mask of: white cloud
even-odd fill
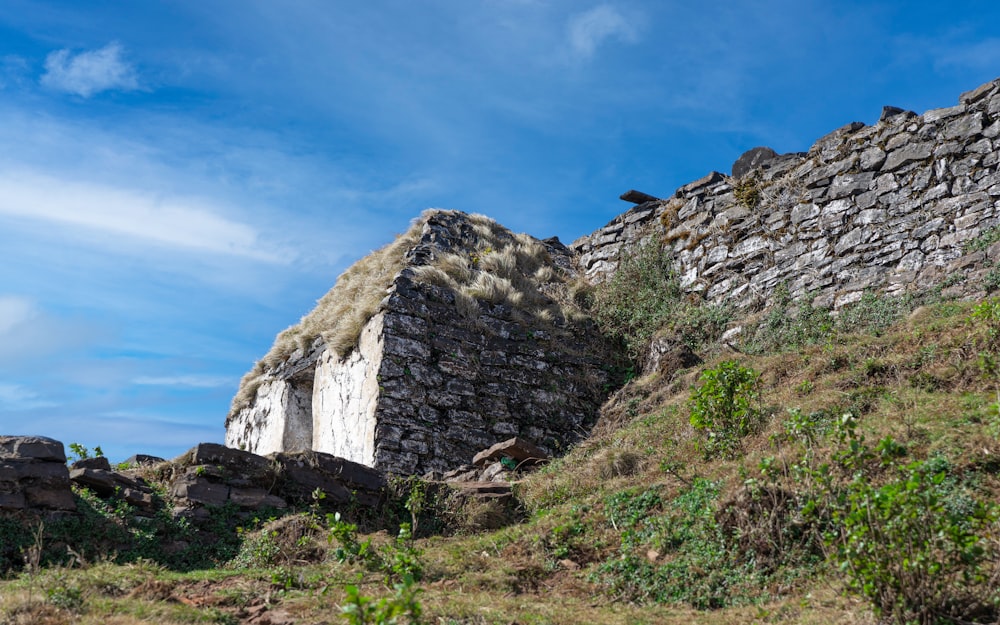
[[[224,376],[194,375],[180,375],[178,376],[142,376],[134,379],[133,383],[137,385],[148,386],[161,386],[176,387],[199,388],[214,388],[235,385],[235,380]]]
[[[942,69],[980,69],[995,68],[1000,60],[1000,38],[991,38],[971,43],[939,44],[937,52],[934,57],[935,67]]]
[[[15,296],[0,296],[0,336],[2,336],[21,324],[33,318],[37,313],[31,301],[26,298]]]
[[[53,52],[48,55],[45,62],[46,73],[41,76],[41,84],[53,89],[79,95],[86,98],[103,91],[114,90],[128,91],[138,89],[138,82],[134,68],[123,57],[123,49],[119,43],[113,42],[102,48],[73,55],[69,50],[64,49]]]
[[[132,240],[203,252],[251,258],[271,262],[288,262],[289,255],[278,250],[269,250],[261,241],[260,233],[251,226],[219,216],[218,209],[197,198],[175,197],[161,197],[135,190],[104,185],[60,180],[43,174],[21,171],[0,172],[0,214],[66,226],[81,227]],[[104,240],[105,247],[113,247],[114,240]]]
[[[602,43],[613,37],[627,43],[633,42],[637,39],[636,30],[617,9],[609,5],[604,4],[572,17],[569,21],[568,28],[569,43],[573,51],[579,56],[586,58],[591,57]]]

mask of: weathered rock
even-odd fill
[[[61,442],[46,437],[36,436],[0,436],[0,460],[7,459],[48,461],[66,463],[66,458],[64,446]]]
[[[12,511],[32,508],[40,511],[51,512],[73,511],[77,508],[72,492],[63,444],[50,438],[34,436],[0,436],[0,510]]]
[[[158,464],[167,461],[163,458],[145,454],[134,454],[124,461],[124,464],[132,466],[141,466]]]
[[[636,204],[643,204],[649,202],[654,202],[659,201],[659,198],[633,189],[621,194],[620,199],[624,201]]]
[[[732,165],[732,177],[737,179],[741,178],[751,171],[775,159],[779,156],[774,150],[768,147],[757,147],[743,153]]]
[[[110,472],[111,468],[109,460],[106,457],[100,456],[99,457],[85,458],[73,462],[70,467],[71,471],[77,469],[97,469]]]
[[[495,460],[499,460],[506,457],[518,464],[536,464],[548,460],[549,456],[542,450],[528,441],[518,437],[514,437],[494,445],[476,454],[473,459],[473,466],[482,467]]]
[[[105,470],[93,468],[81,467],[83,468],[73,468],[69,474],[71,481],[83,487],[93,490],[98,496],[107,497],[114,494],[119,485],[114,478],[113,474],[109,470]]]

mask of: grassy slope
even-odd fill
[[[697,506],[678,514],[691,484],[714,483],[709,513],[739,499],[746,478],[758,475],[759,461],[770,456],[789,463],[803,450],[788,436],[789,408],[817,415],[815,454],[828,456],[836,443],[822,417],[853,411],[870,443],[889,435],[906,449],[905,460],[939,455],[974,485],[977,497],[1000,502],[998,420],[991,408],[996,400],[995,380],[983,374],[983,358],[997,343],[986,322],[970,318],[971,304],[948,302],[921,308],[877,336],[870,333],[830,333],[821,344],[752,356],[716,348],[701,366],[663,378],[656,374],[631,382],[608,403],[603,423],[590,439],[522,484],[519,491],[528,511],[527,521],[495,531],[419,538],[425,570],[420,600],[429,623],[866,623],[875,621],[864,601],[843,594],[843,577],[821,559],[805,556],[773,567],[770,575],[755,577],[757,569],[712,553],[712,542],[692,539],[674,546],[662,539],[700,513]],[[281,558],[249,559],[257,567],[175,573],[148,563],[116,564],[97,562],[85,567],[45,569],[0,582],[0,623],[241,623],[266,607],[273,622],[334,623],[348,583],[358,583],[365,595],[386,596],[384,575],[334,561],[323,530],[311,538],[325,556],[296,559],[297,550],[287,545]],[[743,451],[732,459],[704,459],[698,433],[688,424],[688,399],[702,369],[732,358],[761,372],[762,399],[770,416],[760,431],[743,441]],[[699,611],[684,603],[664,604],[645,600],[637,589],[606,571],[621,561],[638,567],[645,560],[658,566],[685,562],[691,589],[719,569],[735,575],[725,583],[735,599],[729,607]],[[662,517],[670,527],[650,524]],[[711,569],[698,570],[700,557]],[[388,541],[382,532],[375,542]]]

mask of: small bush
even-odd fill
[[[984,534],[997,522],[997,509],[961,496],[948,481],[945,471],[939,470],[933,461],[911,463],[896,478],[881,486],[874,486],[868,479],[857,479],[850,485],[845,506],[833,514],[839,530],[831,535],[838,563],[847,576],[849,587],[869,601],[877,615],[902,625],[913,623],[924,625],[943,622],[994,622],[1000,604],[1000,588],[996,587],[996,572],[989,569],[999,554],[989,551]]]
[[[758,429],[763,421],[763,412],[760,405],[759,380],[760,374],[752,369],[743,367],[737,361],[724,361],[717,367],[705,371],[700,378],[701,386],[692,393],[690,404],[692,426],[706,435],[703,448],[706,458],[717,456],[733,457],[742,450],[742,442],[744,438]]]

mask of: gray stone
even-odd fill
[[[756,147],[743,153],[734,163],[731,170],[733,178],[737,179],[741,178],[753,170],[764,165],[777,158],[778,154],[772,149],[768,147]]]
[[[71,481],[78,485],[92,490],[98,495],[102,497],[107,497],[114,494],[119,487],[120,487],[113,474],[108,470],[83,467],[71,469],[69,476]]]
[[[173,483],[171,494],[174,498],[192,504],[214,506],[222,506],[229,498],[230,486],[214,483],[204,478],[192,475],[186,475]]]
[[[63,444],[50,438],[38,436],[0,436],[0,460],[7,459],[30,459],[42,461],[67,462]]]
[[[111,468],[109,460],[105,457],[100,457],[86,458],[78,460],[71,465],[70,469],[97,469],[110,472]]]
[[[907,164],[914,162],[922,161],[930,158],[933,151],[933,145],[926,144],[911,144],[896,150],[890,153],[882,167],[882,171],[894,171]]]
[[[548,459],[548,454],[527,440],[516,437],[496,444],[487,449],[476,454],[473,460],[473,465],[481,467],[492,461],[505,457],[510,458],[519,464],[524,463],[530,464],[542,462]]]
[[[125,464],[133,466],[141,466],[159,464],[157,463],[166,462],[165,459],[155,456],[144,454],[135,454],[124,461]]]

